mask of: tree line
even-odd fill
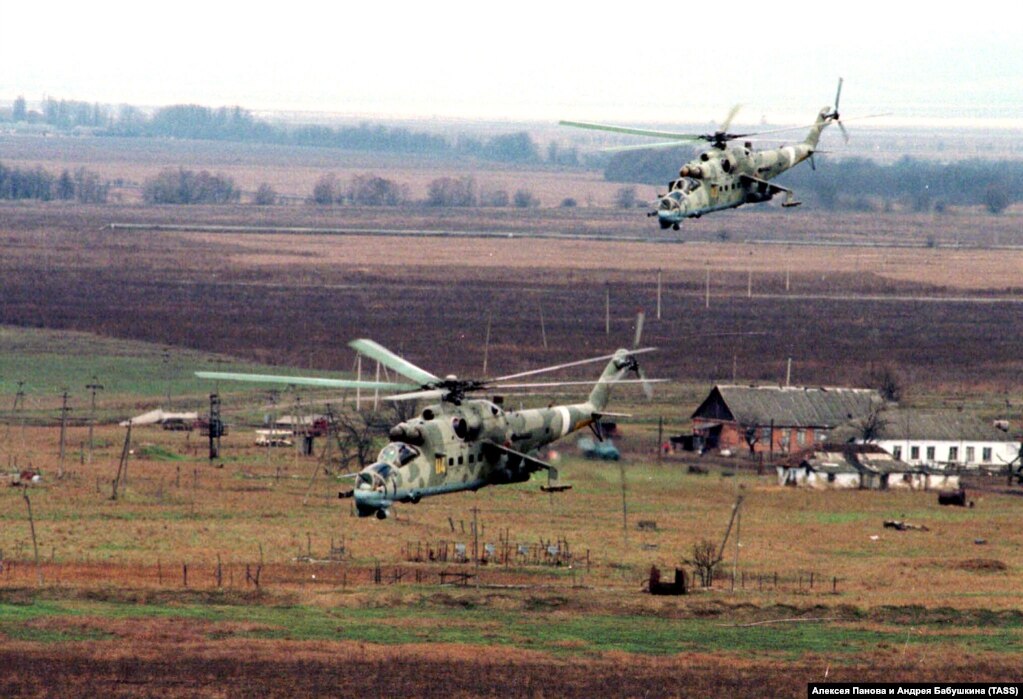
[[[311,146],[393,153],[443,155],[464,155],[495,162],[534,164],[547,163],[560,166],[577,166],[581,162],[576,148],[550,143],[544,156],[538,143],[525,131],[497,135],[487,138],[463,135],[450,139],[440,135],[375,124],[336,127],[310,124],[291,125],[276,123],[255,117],[250,111],[239,106],[214,108],[191,104],[173,105],[157,109],[151,115],[132,105],[111,106],[73,100],[44,99],[41,110],[29,110],[24,97],[18,97],[10,110],[0,110],[0,122],[44,124],[60,130],[88,129],[97,135],[128,137],[164,137],[186,139],[264,143],[279,145]]]
[[[823,208],[872,210],[898,203],[919,212],[942,211],[945,207],[981,205],[993,213],[999,213],[1023,197],[1023,162],[966,160],[946,163],[905,157],[892,164],[883,164],[863,158],[835,160],[821,156],[816,159],[817,170],[805,166],[793,168],[777,178],[778,183],[799,191],[812,193]],[[686,148],[621,152],[608,159],[604,167],[604,179],[614,182],[655,184],[664,187],[676,176],[680,165],[696,157],[698,151]]]
[[[39,166],[28,168],[11,167],[0,162],[0,200],[18,200],[33,199],[45,201],[58,200],[73,200],[83,203],[106,203],[110,186],[108,182],[101,181],[97,173],[79,167],[72,172],[66,169],[57,176]]]
[[[372,174],[354,175],[346,185],[333,173],[328,173],[318,179],[307,202],[318,205],[396,206],[413,203],[406,185]],[[531,208],[540,206],[540,200],[528,189],[520,188],[510,195],[507,190],[500,189],[490,190],[478,187],[474,177],[468,176],[446,176],[433,179],[428,183],[426,199],[418,203],[432,207],[506,207]]]

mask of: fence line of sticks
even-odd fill
[[[514,543],[503,539],[498,543],[483,543],[475,552],[472,544],[442,540],[433,542],[415,541],[406,542],[403,546],[403,557],[407,562],[473,563],[509,566],[567,566],[575,564],[584,565],[588,570],[590,566],[590,549],[586,550],[584,555],[577,557],[573,553],[568,541],[562,538],[551,540],[528,543]]]
[[[477,576],[472,572],[462,569],[431,570],[418,567],[408,569],[397,566],[386,568],[378,562],[369,568],[332,561],[311,562],[296,558],[292,563],[266,564],[262,562],[224,563],[219,555],[213,563],[201,564],[186,562],[168,564],[160,560],[154,565],[134,565],[78,562],[56,564],[52,560],[41,564],[41,572],[30,558],[5,558],[0,550],[0,581],[8,585],[37,580],[37,575],[51,584],[61,585],[61,577],[70,576],[78,580],[85,576],[109,582],[111,564],[121,571],[120,576],[140,582],[149,581],[163,587],[178,586],[188,589],[249,589],[259,592],[270,582],[281,585],[316,583],[346,587],[350,584],[442,584],[466,585]],[[801,571],[783,574],[740,570],[738,574],[720,573],[714,576],[714,583],[719,587],[752,592],[773,591],[839,594],[841,579],[814,571]],[[702,588],[697,571],[688,571],[696,589]],[[451,563],[467,562],[452,559],[438,562]]]
[[[732,589],[763,591],[786,590],[804,592],[830,592],[837,595],[841,580],[836,576],[831,576],[815,571],[799,571],[782,575],[777,572],[769,573],[742,570],[737,572],[733,571],[722,571],[715,573],[714,580],[723,583]],[[700,587],[701,576],[697,569],[688,571],[694,583],[694,587]]]

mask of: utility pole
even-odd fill
[[[658,455],[657,459],[659,463],[662,459],[662,456],[664,452],[663,445],[663,416],[659,416],[658,421],[658,438],[657,447]]]
[[[91,394],[89,427],[88,438],[88,463],[91,464],[92,460],[94,445],[94,428],[96,420],[96,392],[104,389],[104,385],[98,384],[97,377],[93,375],[92,383],[85,385]]]
[[[657,291],[656,314],[656,319],[661,320],[662,316],[662,269],[657,269]]]
[[[546,336],[544,317],[543,308],[541,303],[539,306],[539,310],[540,326],[543,346],[545,350],[548,349],[547,334]]]
[[[488,314],[485,339],[482,374],[484,377],[487,376],[488,360],[489,349],[492,321],[492,310]]]
[[[374,388],[373,407],[374,412],[378,412],[379,400],[379,388]],[[376,363],[375,382],[380,383],[381,366],[380,362],[378,360]]]
[[[164,348],[162,352],[163,361],[166,380],[166,406],[169,411],[171,404],[171,382],[170,359],[170,348]]]
[[[627,492],[625,471],[623,461],[618,461],[619,466],[621,483],[622,503],[623,525],[623,541],[625,546],[628,547],[628,531],[627,508]]]
[[[610,284],[608,281],[605,288],[605,332],[608,337],[610,334]]]
[[[60,430],[60,439],[59,466],[58,479],[62,479],[64,474],[64,469],[66,450],[65,445],[66,439],[67,414],[70,409],[67,404],[68,396],[67,390],[64,390],[62,397],[61,417]]]
[[[127,488],[127,468],[130,451],[132,420],[128,421],[125,441],[122,450],[118,470],[113,483],[111,500],[117,501],[118,496],[118,489],[122,482]]]
[[[362,382],[362,356],[359,352],[356,359],[356,365],[357,381]],[[361,411],[361,388],[358,384],[356,387],[356,411]]]
[[[221,401],[218,393],[210,394],[210,414],[208,426],[209,450],[209,461],[212,462],[219,457],[221,442],[221,438],[225,432],[224,426],[221,419],[220,410]]]

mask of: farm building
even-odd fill
[[[166,429],[177,430],[191,430],[198,418],[198,412],[171,412],[155,409],[119,423],[122,427],[128,426],[129,422],[134,426],[160,424]]]
[[[843,489],[868,489],[881,490],[901,488],[925,490],[934,489],[955,489],[959,487],[958,473],[911,465],[894,458],[888,453],[876,445],[858,444],[829,444],[797,453],[776,465],[780,485]]]
[[[932,411],[890,408],[881,413],[878,436],[872,441],[897,459],[916,466],[964,468],[1001,468],[1016,458],[1020,443],[1007,432],[973,415],[955,410]],[[836,439],[842,435],[860,442],[854,425],[836,431]]]
[[[792,453],[829,440],[831,430],[852,420],[863,418],[873,407],[882,403],[881,395],[876,390],[848,388],[756,386],[716,385],[691,416],[694,436],[703,449],[743,449],[772,455]]]

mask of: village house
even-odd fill
[[[996,470],[1015,460],[1021,444],[1007,432],[976,416],[956,410],[933,411],[909,409],[889,408],[880,413],[878,434],[870,440],[896,458],[914,466]],[[840,431],[856,441],[863,442],[862,436],[857,434],[857,426],[853,425]]]
[[[896,459],[877,445],[869,444],[827,444],[790,455],[776,465],[780,485],[817,488],[885,490],[890,489],[937,490],[959,489],[959,473],[944,470],[934,470],[922,465],[911,465]]]
[[[831,431],[841,425],[864,417],[883,402],[879,392],[869,389],[845,388],[716,385],[691,416],[694,436],[700,450],[715,449],[744,450],[773,457],[803,450],[813,445],[829,441]]]

